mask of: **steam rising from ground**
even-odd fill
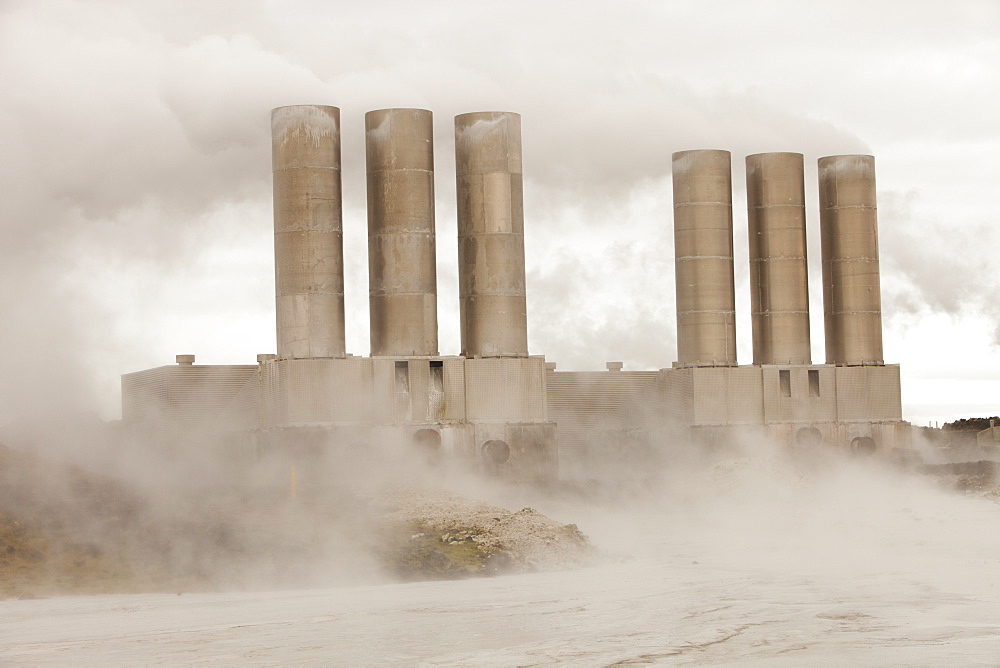
[[[73,592],[271,589],[456,576],[488,567],[489,573],[585,563],[591,555],[580,535],[529,510],[516,516],[474,501],[493,479],[473,471],[466,463],[410,442],[318,442],[304,438],[260,453],[251,443],[192,437],[167,447],[150,439],[130,439],[118,433],[119,442],[77,443],[77,448],[0,449],[0,525],[11,555],[0,563],[11,578],[2,591],[9,596],[30,596]],[[438,553],[437,537],[452,531],[471,541],[457,565]],[[35,577],[40,562],[54,577]],[[457,489],[467,490],[471,499],[451,496]],[[426,541],[406,541],[433,529]]]
[[[59,518],[75,542],[98,547],[124,560],[153,561],[176,576],[179,587],[246,588],[329,585],[363,579],[384,581],[393,579],[379,564],[388,500],[409,489],[460,495],[513,510],[531,506],[561,522],[577,524],[605,553],[627,557],[662,548],[661,537],[698,546],[708,560],[738,552],[743,563],[778,569],[799,562],[820,572],[901,560],[913,541],[940,539],[941,527],[920,524],[921,518],[948,508],[950,534],[963,536],[962,508],[990,503],[982,499],[963,499],[938,480],[878,458],[852,458],[834,450],[793,450],[756,439],[714,448],[659,441],[642,453],[622,451],[604,459],[590,477],[539,487],[484,473],[453,457],[433,455],[408,442],[289,449],[256,455],[218,444],[192,443],[171,450],[120,440],[105,432],[104,448],[89,446],[48,452],[53,459],[38,460],[16,450],[6,453],[5,513],[46,511],[50,522]]]
[[[762,442],[748,442],[712,452],[665,443],[662,465],[622,469],[612,483],[564,485],[546,490],[508,484],[459,471],[428,467],[396,450],[354,468],[316,467],[317,481],[325,481],[337,507],[370,518],[361,500],[419,481],[427,488],[446,488],[514,509],[528,504],[562,522],[575,522],[608,557],[601,564],[558,574],[506,577],[466,583],[347,587],[320,595],[276,593],[252,599],[193,597],[181,620],[168,616],[180,604],[137,597],[136,605],[175,630],[160,650],[190,651],[189,629],[200,629],[252,656],[281,660],[315,660],[335,656],[363,662],[411,661],[533,663],[544,659],[606,663],[626,660],[820,660],[983,660],[1000,635],[1000,575],[995,566],[1000,547],[1000,510],[994,501],[945,490],[937,481],[872,458],[855,460],[833,452],[794,452]],[[352,578],[352,586],[379,575],[369,570],[371,543],[337,523],[317,523],[300,509],[269,514],[296,525],[302,540],[280,546],[278,565],[312,576],[294,584],[314,586]],[[13,657],[88,658],[88,639],[70,641],[72,623],[42,632],[20,621],[18,603],[0,603],[12,626]],[[147,629],[101,641],[101,647],[124,660],[142,660]],[[206,512],[206,482],[191,478],[184,483],[189,495],[173,512]],[[346,539],[355,561],[308,553],[318,540],[342,545]],[[274,573],[260,568],[228,583],[242,587],[266,584]],[[251,504],[238,507],[250,512],[230,530],[247,531],[260,516]],[[71,622],[78,606],[53,602],[46,610]],[[280,623],[282,634],[245,634],[241,628]],[[208,643],[197,657],[222,659],[218,643]],[[374,633],[395,638],[383,645],[359,640]],[[465,622],[457,627],[447,621],[459,609]],[[62,654],[50,654],[48,642],[61,642]]]

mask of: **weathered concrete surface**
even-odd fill
[[[455,118],[459,251],[459,266],[462,355],[471,357],[528,356],[526,315],[520,115],[507,112],[480,112],[460,115]]]
[[[372,356],[434,355],[438,354],[434,194],[433,122],[431,111],[416,109],[387,109],[366,113],[366,142],[368,206],[371,349]]]
[[[733,257],[731,159],[729,151],[715,150],[693,150],[674,153],[672,162],[675,256],[678,365],[736,365],[735,296]]]
[[[753,347],[754,365],[787,364],[811,364],[808,296],[808,275],[805,218],[803,155],[798,153],[766,153],[746,156],[746,168]]]
[[[283,358],[343,357],[345,353],[341,182],[340,111],[336,107],[312,105],[278,107],[272,111],[272,161],[274,196],[275,262],[278,357]]]
[[[883,364],[883,355],[875,175],[874,157],[866,155],[844,155],[819,158],[819,192],[827,363],[852,365]]]

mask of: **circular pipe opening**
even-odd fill
[[[412,438],[415,449],[424,460],[429,463],[434,464],[440,459],[441,453],[442,440],[440,432],[434,429],[426,428],[417,430],[413,433]]]
[[[508,461],[511,453],[509,445],[504,440],[489,440],[482,445],[481,450],[481,454],[486,461],[493,465],[502,465]]]
[[[851,449],[854,453],[867,456],[875,453],[876,449],[876,444],[873,438],[869,436],[860,436],[853,439],[851,443]]]
[[[422,449],[430,451],[439,451],[442,441],[440,433],[437,430],[425,428],[416,431],[413,435],[413,440],[416,445]]]

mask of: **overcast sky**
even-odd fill
[[[567,369],[603,369],[606,360],[624,361],[627,369],[661,369],[675,360],[670,155],[679,149],[714,148],[732,151],[739,352],[742,364],[751,362],[743,157],[761,151],[793,151],[805,154],[814,361],[824,361],[815,160],[824,155],[862,152],[876,155],[886,361],[902,364],[904,417],[917,423],[1000,413],[1000,122],[1000,2],[979,2],[509,2],[24,2],[0,0],[0,309],[0,423],[70,409],[118,417],[119,374],[172,362],[177,353],[195,353],[201,363],[254,363],[256,353],[275,352],[269,125],[270,108],[290,104],[327,104],[342,108],[347,330],[348,351],[368,354],[368,322],[363,113],[385,107],[423,107],[435,113],[440,349],[446,355],[459,349],[452,118],[462,112],[503,109],[522,113],[530,349]]]

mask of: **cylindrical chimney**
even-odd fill
[[[811,364],[808,298],[808,278],[805,219],[803,155],[798,153],[765,153],[747,156],[746,168],[753,348],[754,364]]]
[[[418,109],[387,109],[368,112],[365,117],[368,207],[371,350],[372,356],[429,356],[438,355],[432,112]]]
[[[824,305],[827,363],[849,365],[883,365],[882,333],[874,157],[866,155],[844,155],[819,158],[819,186]]]
[[[460,306],[463,357],[528,356],[527,342],[520,115],[508,112],[483,112],[459,115],[455,119],[459,253]]]
[[[276,108],[272,112],[272,157],[274,204],[277,348],[279,358],[306,358],[345,357],[341,183],[340,110],[332,106],[301,105]]]
[[[733,254],[731,175],[730,152],[718,150],[694,150],[674,153],[672,163],[673,191],[678,363],[684,365],[727,366],[736,365],[735,298]]]

